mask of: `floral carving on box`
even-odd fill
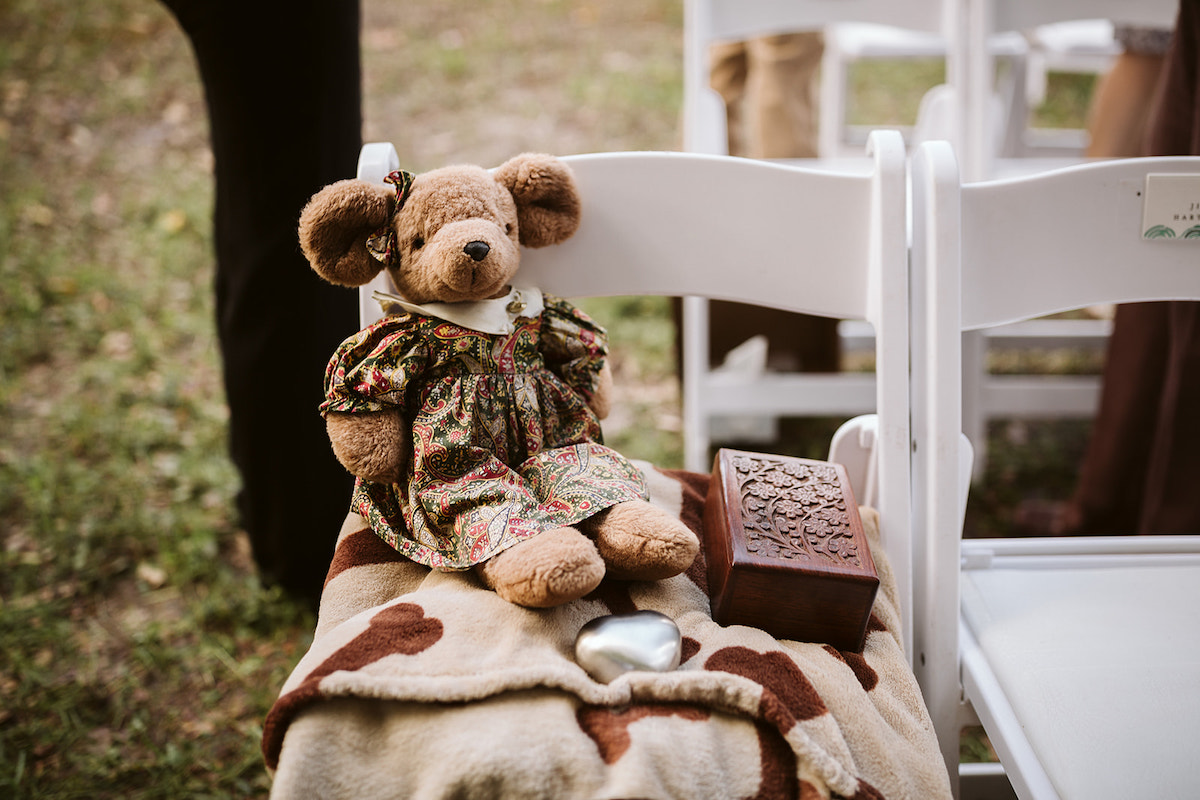
[[[799,459],[771,460],[740,456],[732,460],[738,483],[747,550],[761,557],[806,562],[823,562],[844,566],[862,567],[847,505],[846,492],[835,469],[827,463]]]

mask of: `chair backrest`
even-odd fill
[[[1200,157],[1129,159],[1084,164],[1009,180],[963,184],[955,154],[946,141],[920,144],[912,164],[913,480],[915,670],[949,764],[957,761],[960,697],[958,654],[960,542],[969,471],[962,470],[962,332],[1100,303],[1200,298],[1200,239],[1173,241],[1144,235],[1156,219],[1145,210],[1162,202],[1169,181],[1184,175],[1191,194],[1174,205],[1183,216],[1196,214],[1195,204],[1200,203]]]
[[[633,295],[696,296],[737,301],[845,319],[867,320],[876,329],[877,484],[870,498],[880,511],[883,537],[903,598],[909,593],[909,411],[905,152],[898,133],[872,134],[870,170],[839,173],[729,157],[678,153],[610,153],[564,157],[574,172],[582,196],[582,222],[576,234],[562,245],[522,251],[521,280],[562,297]],[[396,165],[391,145],[367,145],[360,160],[360,179],[379,181]],[[363,287],[364,322],[379,316],[368,296],[374,287]],[[685,432],[693,426],[687,416],[692,401],[684,396]]]

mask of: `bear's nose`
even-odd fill
[[[490,246],[486,242],[480,241],[472,241],[464,246],[464,252],[476,262],[483,260],[488,254],[490,250]]]

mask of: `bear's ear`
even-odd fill
[[[313,268],[322,278],[336,285],[355,287],[368,283],[383,269],[384,264],[373,256],[367,247],[367,239],[392,220],[395,202],[393,189],[359,180],[343,180],[325,187],[310,200],[301,213],[299,227],[299,237],[302,250]]]
[[[517,206],[520,243],[530,247],[541,247],[562,242],[575,233],[580,221],[580,199],[573,175],[568,166],[553,156],[541,154],[524,154],[512,158],[496,169],[494,178],[511,192]]]

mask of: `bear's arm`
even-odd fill
[[[411,435],[403,416],[397,408],[382,411],[357,413],[341,412],[329,412],[326,417],[326,427],[333,451],[339,461],[351,474],[370,482],[394,484],[401,482],[411,449]]]
[[[388,317],[344,341],[329,362],[325,378],[325,400],[320,409],[326,420],[327,431],[336,457],[353,474],[369,481],[391,483],[399,482],[411,450],[411,434],[405,412],[407,396],[421,379],[429,364],[428,349],[422,336],[407,317]]]

